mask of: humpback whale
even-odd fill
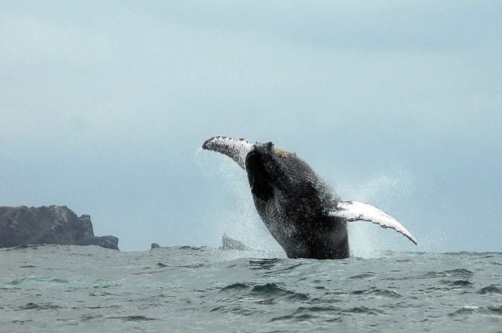
[[[368,221],[379,225],[384,228],[391,228],[402,234],[417,245],[416,240],[407,229],[391,216],[374,206],[359,201],[342,201],[331,189],[327,183],[318,176],[308,164],[291,152],[275,147],[272,142],[251,144],[243,138],[237,139],[221,136],[210,137],[203,144],[201,148],[218,152],[230,157],[246,172],[256,210],[271,234],[284,250],[289,258],[343,259],[350,256],[347,223],[357,221]]]

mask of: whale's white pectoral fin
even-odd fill
[[[404,235],[414,243],[417,244],[415,239],[407,229],[391,216],[379,209],[371,205],[365,203],[354,201],[338,201],[336,207],[327,214],[334,217],[343,218],[350,222],[362,220],[363,221],[368,221],[379,225],[384,228],[391,228]]]
[[[246,155],[253,150],[255,146],[247,141],[243,139],[233,139],[228,137],[220,136],[215,136],[205,141],[202,146],[203,149],[216,151],[228,156],[238,163],[244,170],[246,169],[245,165]]]

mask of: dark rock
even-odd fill
[[[19,206],[21,207],[0,207],[0,247],[13,247],[28,244],[51,244],[74,245],[96,245],[107,248],[118,250],[118,238],[113,236],[108,236],[96,237],[94,234],[91,220],[89,215],[83,215],[79,217],[71,210],[65,206],[33,207]]]
[[[222,244],[221,249],[227,250],[226,249],[244,250],[246,250],[250,249],[241,242],[233,239],[224,234],[222,238]]]
[[[160,245],[157,243],[152,243],[151,245],[151,249],[160,248]]]
[[[85,239],[84,243],[82,244],[75,244],[78,245],[96,245],[105,248],[118,250],[118,243],[119,239],[114,236],[109,235],[105,236],[95,236],[91,238]]]

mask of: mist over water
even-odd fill
[[[413,181],[412,177],[409,173],[402,171],[394,172],[380,173],[373,175],[365,179],[360,179],[350,178],[345,180],[343,177],[337,178],[337,192],[342,198],[342,200],[353,200],[365,202],[373,205],[381,209],[396,219],[406,227],[415,236],[418,230],[418,224],[415,229],[411,223],[414,219],[407,209],[410,202],[410,198],[413,194]],[[351,252],[353,256],[368,258],[378,256],[381,251],[389,250],[416,251],[417,247],[399,234],[390,229],[384,229],[371,223],[362,221],[348,223]],[[417,241],[421,244],[420,240]]]
[[[208,218],[206,222],[211,224],[211,234],[207,235],[208,246],[221,246],[221,238],[223,234],[240,241],[251,248],[278,252],[283,250],[272,237],[259,216],[255,208],[248,182],[246,172],[242,169],[232,160],[226,156],[217,153],[204,151],[196,151],[195,160],[204,176],[210,179],[216,191],[211,191],[212,195],[207,200],[211,202],[210,209],[207,213]]]

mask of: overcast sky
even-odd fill
[[[278,249],[254,210],[244,172],[227,157],[199,149],[204,140],[214,135],[244,137],[251,141],[273,142],[279,147],[296,152],[333,186],[341,198],[370,202],[391,214],[411,231],[419,243],[418,248],[399,234],[367,223],[351,227],[350,243],[357,256],[383,250],[410,251],[502,251],[502,4],[498,1],[53,1],[25,1],[9,0],[0,2],[0,205],[17,206],[66,205],[78,214],[90,214],[96,235],[118,235],[121,250],[146,250],[153,241],[165,246],[194,245],[219,246],[223,232],[255,248]]]

